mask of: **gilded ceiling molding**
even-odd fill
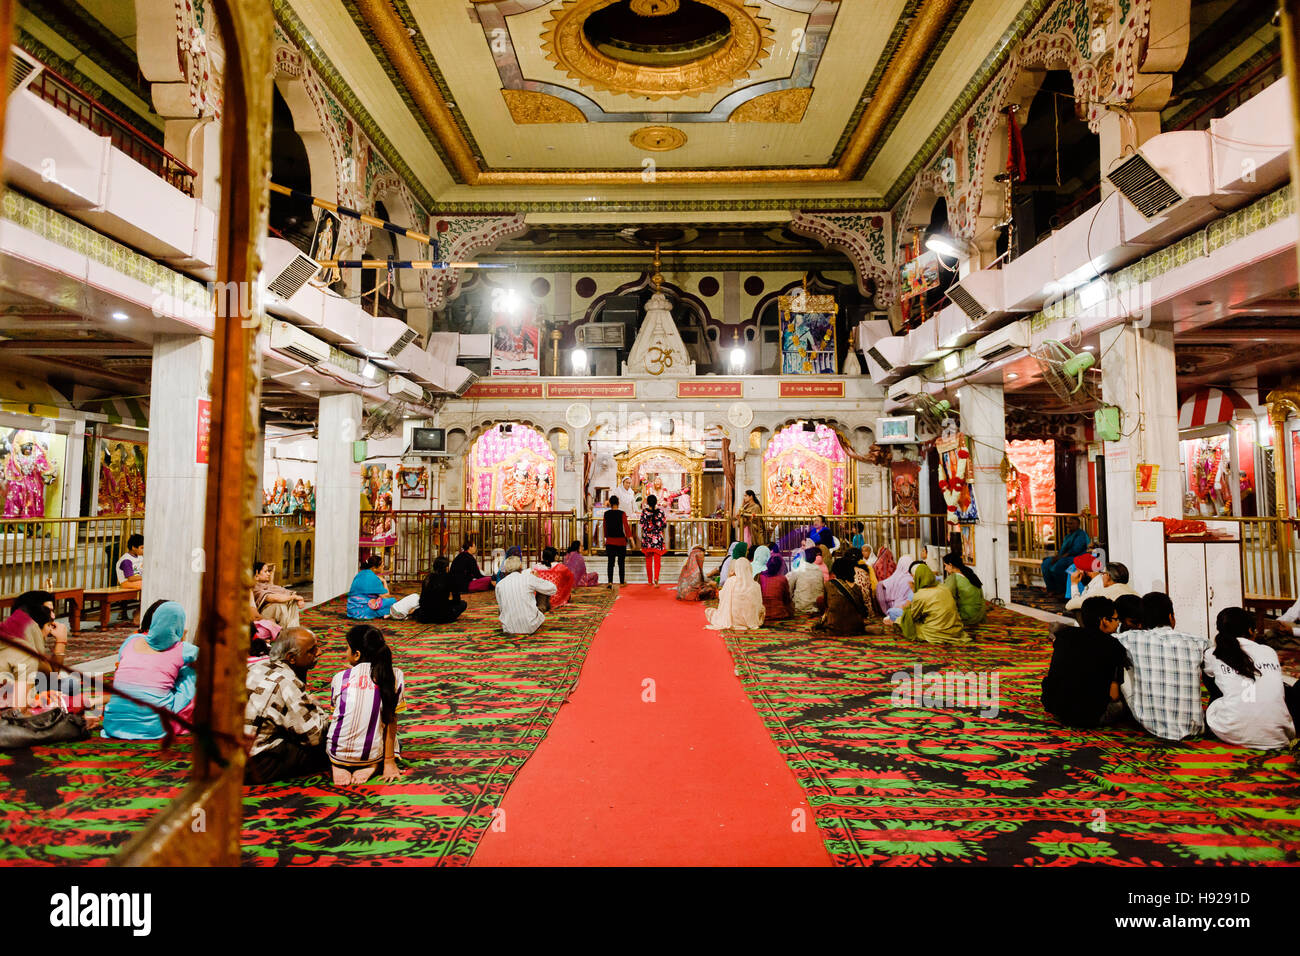
[[[756,97],[742,104],[733,111],[728,118],[729,123],[797,123],[802,120],[813,92],[812,87],[802,87],[769,92]]]
[[[541,46],[546,58],[572,79],[590,88],[657,99],[700,95],[746,77],[769,53],[773,40],[769,19],[759,15],[757,5],[746,6],[742,0],[698,0],[727,16],[731,26],[730,36],[721,48],[700,59],[672,66],[660,67],[634,63],[614,58],[598,50],[585,35],[584,24],[590,15],[611,4],[612,0],[567,0],[543,26]]]
[[[873,293],[866,283],[872,281],[877,304],[887,307],[897,300],[896,278],[892,255],[893,245],[890,217],[886,214],[863,213],[825,214],[812,215],[798,210],[791,215],[790,230],[796,234],[816,239],[824,246],[840,252],[848,257],[853,266],[859,291],[866,297]]]
[[[358,12],[370,27],[383,50],[393,65],[424,118],[432,128],[452,160],[453,172],[465,183],[476,184],[480,167],[471,147],[462,134],[445,100],[417,51],[410,35],[389,0],[355,0]]]
[[[529,230],[523,215],[517,213],[510,215],[482,216],[433,216],[430,233],[438,239],[441,258],[445,261],[458,262],[471,261],[477,254],[493,249],[502,241],[522,235]],[[425,272],[425,297],[427,308],[432,311],[441,309],[458,294],[461,273],[458,269]]]
[[[501,93],[515,123],[523,125],[566,123],[584,123],[587,119],[580,109],[563,99],[546,93],[502,88]]]
[[[659,152],[670,151],[679,148],[687,142],[687,135],[681,130],[668,126],[655,125],[641,128],[633,132],[629,138],[632,145],[640,149]]]

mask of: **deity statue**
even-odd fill
[[[4,518],[44,517],[45,512],[45,487],[56,480],[57,472],[46,456],[44,448],[30,431],[21,430],[16,433],[11,450],[5,462],[3,472],[6,483]]]

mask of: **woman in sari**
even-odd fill
[[[898,616],[892,612],[901,612],[901,608],[912,598],[913,584],[910,570],[915,561],[912,555],[905,555],[890,574],[881,577],[884,571],[880,567],[883,556],[877,560],[877,574],[879,581],[876,590],[877,602],[882,613],[894,618]]]
[[[717,583],[721,586],[726,581],[729,576],[732,562],[736,559],[745,557],[747,549],[743,542],[733,542],[728,551],[728,555],[723,561],[717,573]]]
[[[882,582],[894,574],[899,565],[891,551],[887,546],[883,546],[876,551],[876,559],[873,566],[873,570],[877,583]],[[909,558],[902,563],[905,568],[911,559]]]
[[[114,678],[114,687],[144,701],[188,719],[192,715],[196,686],[196,674],[193,666],[200,648],[183,640],[185,620],[184,609],[177,602],[166,602],[155,611],[146,633],[131,635],[120,648]],[[167,736],[168,727],[161,715],[149,707],[115,693],[105,706],[102,735],[109,738],[128,739],[158,739]]]
[[[874,574],[872,549],[869,545],[859,548],[854,570],[854,582],[865,599],[872,604],[874,610],[879,611],[875,604],[875,593],[878,582]]]
[[[753,556],[746,555],[750,561],[756,577],[763,573],[766,569],[768,561],[771,556],[771,548],[767,545],[761,545],[753,549]]]
[[[766,539],[766,531],[764,523],[761,517],[762,507],[754,491],[751,489],[746,491],[737,515],[738,521],[739,539],[746,544],[756,544]]]
[[[943,585],[953,596],[963,625],[972,626],[982,623],[987,617],[987,606],[982,590],[982,583],[974,571],[965,565],[961,554],[949,553],[943,559],[945,574]]]
[[[764,623],[787,619],[794,617],[794,610],[788,581],[783,571],[783,563],[780,555],[772,554],[768,558],[758,577],[764,610]]]
[[[582,552],[581,542],[575,540],[570,545],[564,560],[565,565],[569,567],[574,576],[574,587],[589,587],[598,585],[598,575],[594,572],[588,572]]]
[[[913,597],[906,606],[898,622],[899,628],[905,638],[930,643],[968,643],[970,639],[964,629],[957,605],[950,592],[940,585],[933,571],[924,563],[917,563],[913,569]]]
[[[814,625],[814,629],[838,636],[860,635],[866,633],[866,627],[871,618],[870,606],[853,582],[854,562],[851,557],[843,556],[834,560],[832,568],[833,578],[824,584],[825,610],[820,620]]]
[[[378,555],[372,555],[366,559],[358,573],[354,577],[348,592],[346,611],[349,619],[362,620],[388,617],[392,607],[398,600],[390,594],[386,584],[378,572],[382,567],[382,558]]]
[[[726,579],[719,596],[719,607],[706,609],[707,628],[716,630],[731,629],[755,629],[761,627],[763,620],[763,603],[761,587],[755,580],[750,562],[743,556],[731,559],[730,574]]]
[[[704,550],[697,545],[690,552],[681,570],[676,587],[676,599],[684,601],[693,601],[712,600],[717,594],[715,583],[706,576],[704,568]]]

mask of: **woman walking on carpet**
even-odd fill
[[[665,535],[667,523],[665,514],[658,506],[657,496],[650,494],[645,500],[645,506],[640,515],[639,528],[641,535],[641,549],[645,558],[647,579],[651,587],[658,587],[661,557],[665,552]]]

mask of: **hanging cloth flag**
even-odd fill
[[[396,285],[396,268],[393,256],[389,256],[387,262],[387,269],[385,281],[385,296],[391,300],[393,296]]]
[[[1024,182],[1027,178],[1026,162],[1021,132],[1015,117],[1015,111],[1008,110],[1007,114],[1008,126],[1008,157],[1006,169],[1009,176],[1013,182]]]

